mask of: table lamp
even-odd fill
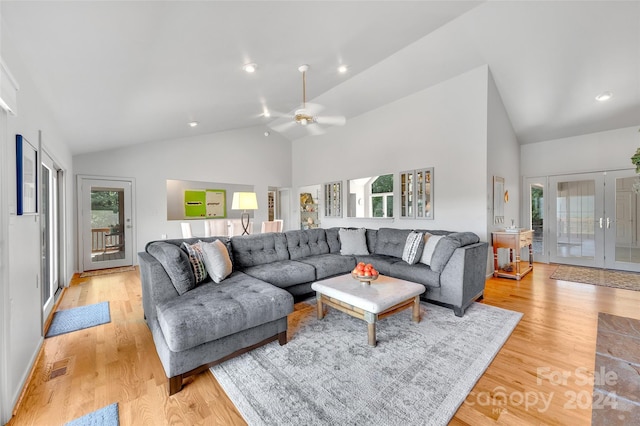
[[[246,210],[254,210],[258,209],[257,198],[255,192],[234,192],[233,196],[232,205],[232,210],[243,210],[241,217],[241,222],[243,229],[242,235],[248,235],[249,218],[249,214]]]

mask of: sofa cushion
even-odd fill
[[[401,259],[405,245],[407,237],[411,231],[406,229],[382,228],[378,230],[376,237],[375,254],[391,256]]]
[[[200,245],[203,256],[203,261],[206,267],[207,272],[215,283],[219,283],[232,273],[232,264],[226,245],[219,240],[217,240],[211,243],[201,242]]]
[[[374,253],[375,251],[376,244],[377,240],[377,234],[378,230],[374,229],[367,229],[366,233],[367,247],[369,251],[369,253]]]
[[[311,265],[297,261],[287,260],[282,261],[278,261],[267,264],[253,266],[243,269],[246,274],[282,288],[285,288],[293,285],[315,281],[315,268]]]
[[[365,255],[369,254],[366,242],[366,228],[351,229],[341,228],[339,231],[339,235],[341,247],[340,252],[343,255]]]
[[[410,265],[412,265],[416,263],[420,260],[424,246],[424,238],[422,233],[411,231],[407,237],[405,245],[402,256],[402,260],[406,262]]]
[[[289,259],[289,254],[287,249],[286,238],[283,233],[266,233],[264,234],[256,234],[244,236],[236,236],[231,238],[231,244],[233,251],[233,259],[235,267],[242,270],[251,266],[262,265]]]
[[[475,234],[471,232],[456,232],[448,235],[441,239],[436,246],[430,265],[431,269],[436,272],[441,272],[444,268],[456,249],[463,246],[479,242],[479,237]]]
[[[147,245],[146,251],[157,259],[162,265],[179,295],[182,295],[196,287],[196,283],[194,273],[186,251],[182,250],[179,246],[165,242],[157,241]]]
[[[159,324],[168,346],[174,352],[183,351],[194,347],[286,316],[293,311],[293,298],[288,292],[239,272],[234,272],[227,280],[217,285],[211,283],[202,285],[180,297],[169,300],[159,305],[157,309]]]
[[[372,255],[356,256],[356,263],[363,262],[366,264],[371,263],[376,270],[381,274],[386,275],[390,275],[391,265],[397,262],[401,262],[401,259],[393,256],[380,255],[376,254],[370,254]]]
[[[348,273],[354,269],[356,265],[355,257],[331,253],[298,259],[299,262],[311,265],[315,268],[316,274],[316,280],[319,280],[336,275]]]
[[[397,278],[422,284],[431,287],[440,287],[440,274],[434,271],[427,265],[420,263],[410,265],[403,261],[390,264],[390,271],[389,275]]]
[[[424,236],[425,243],[421,257],[420,262],[426,265],[431,265],[432,260],[436,247],[440,240],[444,238],[444,236],[438,235],[432,235],[429,233],[425,233]]]
[[[330,252],[329,246],[326,239],[325,229],[319,228],[314,228],[316,229],[288,231],[284,233],[286,238],[290,259],[295,260],[314,255],[326,254]]]
[[[200,241],[194,244],[189,244],[184,242],[182,246],[186,251],[194,273],[196,284],[200,283],[207,278],[207,271],[204,263],[202,249],[201,244],[203,243]]]
[[[341,228],[333,227],[334,228],[325,229],[326,239],[331,253],[340,253],[340,249],[339,230]]]

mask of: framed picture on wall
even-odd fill
[[[16,138],[17,201],[17,215],[37,213],[37,179],[38,161],[37,149],[26,140],[23,136],[18,134]]]
[[[226,191],[221,189],[190,189],[184,191],[185,218],[226,218]]]

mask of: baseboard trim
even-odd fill
[[[44,335],[45,337],[53,318],[54,313],[56,312],[68,287],[63,287],[57,300],[43,327],[43,334],[37,354],[34,361],[24,382],[23,383],[21,391],[14,405],[12,412],[12,416],[15,416],[26,394],[29,383],[32,382],[36,367],[43,355],[44,349]]]

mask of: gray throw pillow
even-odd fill
[[[156,258],[162,265],[179,295],[181,295],[192,289],[196,286],[195,278],[187,253],[174,244],[163,242],[153,242],[147,248],[147,252]]]
[[[411,265],[417,263],[420,259],[423,251],[424,245],[424,238],[422,233],[411,231],[407,237],[404,249],[403,251],[402,260],[406,262]]]
[[[350,229],[341,228],[339,231],[340,247],[340,251],[341,255],[368,255],[369,253],[366,242],[366,228]]]
[[[222,282],[225,278],[231,274],[233,266],[226,245],[219,240],[216,240],[211,243],[202,242],[201,247],[202,247],[204,264],[208,273],[214,282],[218,283]]]

